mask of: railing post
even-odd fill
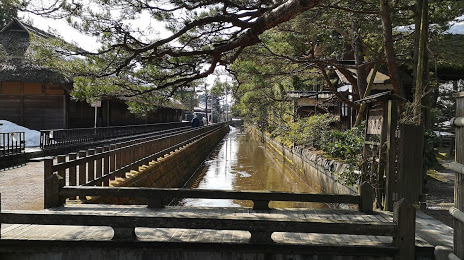
[[[63,185],[64,187],[66,184],[66,170],[60,170],[59,172],[58,170],[58,175],[62,177]],[[64,155],[58,155],[57,158],[57,162],[60,163],[64,163],[66,160],[66,156]]]
[[[87,164],[87,181],[91,181],[95,179],[95,162],[92,158]],[[91,156],[95,154],[95,149],[89,149],[88,152],[88,156]]]
[[[63,204],[63,200],[60,198],[59,193],[60,189],[64,186],[60,186],[63,184],[62,177],[57,174],[54,174],[52,169],[53,165],[53,158],[49,158],[44,160],[44,207],[45,209],[59,206]]]
[[[125,241],[133,241],[137,240],[137,237],[135,231],[135,227],[124,227],[110,226],[113,228],[114,234],[112,240]]]
[[[274,242],[271,237],[273,232],[271,231],[250,231],[251,234],[250,243],[264,243],[268,244],[270,243],[274,243]]]
[[[101,158],[96,160],[96,176],[95,176],[97,179],[101,177],[102,175],[103,158]],[[96,153],[99,154],[101,154],[103,151],[103,147],[97,147],[96,149]]]
[[[77,186],[77,179],[76,170],[76,166],[73,166],[69,168],[69,186]],[[69,161],[73,161],[77,158],[77,154],[75,153],[69,153],[68,158],[69,156]],[[74,200],[77,198],[74,196],[72,197],[68,198]]]
[[[396,260],[406,260],[415,259],[415,227],[416,211],[414,207],[403,199],[394,203],[393,208],[393,222],[397,224],[397,229],[396,236],[393,241],[398,250],[394,258]]]
[[[360,212],[367,213],[369,213],[373,211],[374,193],[374,189],[369,183],[365,182],[359,187],[360,202],[358,206]]]
[[[81,162],[78,166],[79,166],[79,179],[78,177],[79,182],[78,185],[82,185],[86,183],[86,171],[87,166],[85,162]],[[79,159],[87,157],[86,156],[87,152],[85,151],[81,151],[77,154],[79,155]],[[80,201],[81,200],[85,200],[87,198],[84,196],[79,196]]]
[[[122,168],[123,162],[123,152],[121,148],[120,151],[119,149],[116,155],[116,169],[118,169]],[[115,145],[116,149],[118,149],[122,147],[122,145],[120,144]]]
[[[268,207],[269,203],[269,200],[253,200],[253,210],[270,210],[269,205]]]
[[[104,158],[103,174],[104,176],[108,174],[109,174],[110,170],[110,159],[111,157],[108,153]],[[102,186],[109,186],[109,179],[108,179],[103,182]],[[110,147],[109,146],[105,146],[103,149],[105,153],[106,152],[110,151]]]
[[[113,151],[111,154],[110,159],[110,172],[114,172],[116,169],[116,153],[112,150],[115,150],[116,149],[116,145],[112,144],[111,146],[110,144],[110,151]]]

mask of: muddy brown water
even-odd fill
[[[280,155],[272,152],[268,149],[265,149],[265,144],[255,140],[251,135],[242,129],[231,127],[231,130],[189,181],[184,187],[200,189],[239,190],[255,190],[295,192],[318,193],[319,191],[318,187],[311,186],[303,181]],[[179,202],[179,205],[192,206],[233,207],[252,207],[252,201],[213,199],[185,199]],[[269,205],[276,208],[293,207],[317,208],[326,207],[326,205],[317,203],[291,202],[273,202]]]

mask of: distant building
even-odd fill
[[[335,95],[333,92],[325,89],[321,91],[287,91],[287,97],[294,102],[294,113],[297,118],[308,117],[316,114],[329,113],[338,118],[340,125],[346,128],[350,128],[356,120],[357,112],[346,104],[342,103]],[[382,68],[376,73],[371,91],[372,94],[393,90],[390,78],[386,69]],[[351,84],[343,74],[335,68],[334,70],[338,78],[337,91],[348,99],[353,101],[353,88]],[[407,89],[411,89],[412,85],[412,78],[403,71],[399,71],[403,86]],[[357,77],[357,72],[355,69],[347,68],[348,72],[355,78]],[[354,61],[339,61],[345,65],[354,65]],[[372,75],[374,70],[371,70],[367,77],[368,83]]]
[[[55,36],[14,19],[0,31],[0,119],[7,120],[31,129],[47,129],[89,127],[94,127],[94,108],[85,102],[73,101],[70,97],[70,92],[73,87],[73,81],[60,73],[49,69],[40,64],[34,64],[28,56],[33,54],[30,45],[34,37],[38,37],[47,39]],[[162,107],[144,119],[137,118],[127,110],[127,105],[121,100],[114,99],[110,100],[103,100],[97,114],[97,126],[108,126],[180,121],[182,109],[177,107]]]

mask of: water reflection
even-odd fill
[[[231,127],[230,133],[224,138],[222,142],[198,171],[191,180],[187,183],[186,187],[202,189],[243,190],[257,190],[299,192],[315,193],[319,191],[303,182],[298,176],[279,155],[274,154],[265,149],[263,144],[254,140],[251,135],[242,130]],[[232,207],[251,207],[253,202],[247,201],[208,199],[184,199],[178,204],[188,206]],[[312,203],[292,202],[271,202],[269,207],[325,207],[325,205]]]

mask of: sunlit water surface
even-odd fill
[[[187,184],[185,187],[203,189],[238,190],[258,190],[314,193],[318,192],[317,188],[308,185],[290,168],[280,155],[274,154],[266,150],[263,143],[255,141],[251,135],[240,129],[231,127],[231,131],[226,136]],[[203,206],[214,207],[252,207],[252,201],[208,199],[185,199],[179,202],[179,205],[203,207]],[[315,208],[326,207],[324,204],[296,202],[271,202],[269,207],[275,207],[279,208],[288,207],[308,207]]]

